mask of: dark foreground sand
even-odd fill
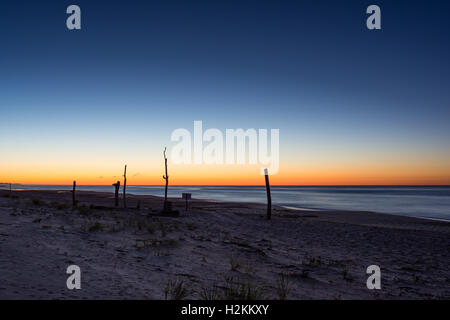
[[[150,216],[161,211],[162,199],[150,196],[130,196],[129,205],[133,210],[101,208],[113,205],[112,193],[78,192],[79,209],[71,209],[71,192],[37,191],[0,191],[0,299],[146,299],[183,298],[187,299],[252,298],[278,299],[286,295],[288,299],[450,299],[450,223],[365,212],[329,212],[297,211],[275,208],[271,222],[264,219],[265,209],[264,205],[192,201],[190,212],[185,212],[183,201],[174,200],[174,207],[182,212],[180,217]],[[73,264],[79,265],[82,273],[82,290],[68,290],[66,286],[66,268]],[[366,286],[366,267],[373,264],[381,266],[381,290],[368,290]],[[142,209],[135,209],[138,199]]]

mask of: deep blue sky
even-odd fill
[[[128,1],[17,1],[0,3],[0,134],[10,142],[3,141],[3,147],[13,150],[15,145],[31,133],[51,148],[50,138],[78,142],[90,139],[115,138],[121,143],[136,142],[136,148],[146,141],[157,146],[166,144],[173,129],[192,126],[192,120],[203,120],[207,127],[230,128],[280,128],[285,150],[302,150],[313,144],[326,146],[341,144],[344,150],[357,153],[360,148],[373,145],[386,153],[400,145],[408,145],[413,150],[425,150],[448,155],[450,135],[450,25],[448,1],[217,1],[166,0]],[[371,4],[380,5],[382,12],[382,31],[368,31],[365,25],[366,7]],[[82,31],[70,31],[65,28],[66,9],[69,4],[78,4],[82,11]],[[116,132],[117,125],[126,129],[126,135]],[[23,142],[22,147],[34,147]]]

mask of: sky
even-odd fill
[[[136,185],[163,185],[164,162],[162,152],[165,146],[170,150],[176,144],[169,139],[174,129],[183,128],[193,131],[193,120],[203,120],[203,128],[231,129],[248,128],[280,129],[280,168],[276,175],[271,176],[271,184],[284,185],[450,185],[450,25],[448,1],[267,1],[235,0],[59,1],[17,1],[0,2],[0,182],[51,184],[110,184],[121,178],[124,164],[128,164],[128,183]],[[183,185],[256,185],[265,183],[259,172],[260,165],[174,164],[169,157],[170,184]],[[81,30],[68,30],[66,8],[74,3],[81,8]],[[381,8],[381,30],[368,30],[366,8],[375,3]]]

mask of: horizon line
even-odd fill
[[[450,187],[450,184],[309,184],[305,185],[297,184],[271,184],[271,186],[290,187]],[[262,184],[255,185],[251,184],[248,185],[246,184],[180,184],[168,185],[174,187],[195,187],[193,186],[218,187],[264,187],[264,185]],[[0,182],[0,186],[2,184],[39,186],[72,186],[72,184],[50,184],[22,183],[18,183]],[[127,187],[139,187],[143,186],[160,187],[164,187],[164,184],[128,184]],[[77,184],[77,186],[95,186],[108,187],[113,185],[107,184]]]

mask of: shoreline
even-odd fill
[[[288,210],[308,212],[359,212],[362,210],[349,210],[333,208],[318,208],[296,207],[293,205],[273,204],[272,205],[280,208],[284,208]],[[450,223],[450,219],[435,217],[430,217],[397,213],[377,211],[367,210],[371,213],[405,217]],[[193,198],[193,200],[198,201],[224,203],[230,203],[251,204],[260,206],[267,204],[262,202],[232,201],[226,201],[213,199]],[[12,189],[12,192],[29,191],[47,191],[66,192],[70,192],[71,185],[48,185],[51,186],[64,186],[69,188],[67,189]],[[422,186],[418,185],[392,186],[383,186],[338,186],[341,187],[417,187],[450,187],[446,185],[440,186]],[[145,196],[155,197],[163,199],[163,197],[155,195],[150,195],[136,194],[129,192],[126,194],[135,197],[147,197]],[[83,187],[111,187],[108,185],[79,185],[78,188]],[[113,192],[80,190],[76,192],[85,192],[102,193],[113,194]],[[127,187],[144,187],[148,186],[153,187],[163,187],[160,185],[130,185]],[[193,186],[173,186],[176,187],[200,187],[195,185]],[[168,197],[173,201],[178,201],[178,198]],[[310,187],[308,186],[287,186],[288,187]],[[335,186],[316,186],[319,187],[337,187]],[[0,191],[10,191],[7,189],[0,189]],[[204,187],[216,187],[214,186],[201,186]],[[286,187],[285,186],[272,186],[275,187]],[[225,187],[234,187],[228,185]],[[120,193],[120,198],[122,197],[122,193]],[[262,188],[264,186],[256,186]],[[240,185],[235,187],[241,187]]]

